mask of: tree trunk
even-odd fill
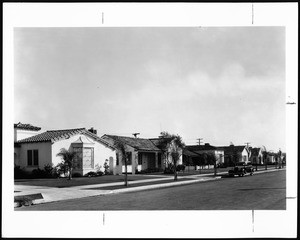
[[[177,181],[177,175],[176,162],[174,162],[174,181]]]
[[[217,169],[216,162],[214,162],[214,176],[218,175],[217,174]]]
[[[72,178],[72,166],[69,170],[69,178],[67,179],[71,180]]]
[[[125,181],[124,185],[127,187],[128,186],[128,182],[127,169],[127,161],[125,158]]]

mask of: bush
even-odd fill
[[[93,177],[97,176],[97,173],[92,171],[89,172],[85,174],[84,173],[84,177]]]
[[[164,174],[174,174],[174,172],[173,168],[165,168],[164,170]]]
[[[83,176],[88,177],[95,177],[104,175],[105,174],[101,171],[99,171],[95,172],[91,171],[87,173]],[[106,174],[109,175],[111,174]]]
[[[39,168],[32,170],[31,175],[33,178],[46,178],[46,172],[43,170]]]
[[[14,178],[16,179],[29,178],[30,176],[30,174],[23,169],[21,169],[21,167],[15,164],[14,169]]]
[[[33,170],[32,169],[31,177],[34,178],[51,178],[56,177],[58,176],[56,170],[52,165],[48,164],[46,165],[45,165],[43,169],[38,168]]]
[[[219,168],[226,168],[227,166],[227,164],[225,163],[220,163],[216,166]]]
[[[103,164],[104,169],[104,173],[105,175],[109,175],[109,166],[108,161],[106,158],[104,165]]]
[[[185,165],[181,164],[179,165],[177,165],[176,170],[177,171],[184,171],[185,169]]]
[[[158,172],[161,170],[158,168],[147,168],[149,169],[141,170],[140,173],[153,173]]]
[[[77,172],[76,172],[72,174],[72,177],[77,178],[78,177],[82,177],[82,174]]]

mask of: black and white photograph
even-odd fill
[[[294,4],[255,4],[251,3],[235,4],[99,4],[24,4],[5,5],[4,46],[3,105],[4,121],[3,130],[4,148],[2,186],[7,219],[6,236],[23,237],[160,237],[215,238],[232,237],[295,237],[297,204],[297,88],[297,16]],[[30,225],[36,225],[37,231],[30,230]],[[18,231],[11,230],[21,225]]]

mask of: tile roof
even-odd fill
[[[67,139],[72,136],[79,134],[83,134],[88,136],[99,142],[100,142],[111,148],[108,144],[99,137],[84,128],[78,128],[74,129],[56,130],[52,130],[41,133],[34,136],[17,141],[17,143],[27,143],[46,142],[55,142],[63,139]]]
[[[113,139],[115,141],[119,141],[136,149],[142,151],[160,151],[160,149],[156,146],[154,144],[151,140],[147,139],[139,138],[135,138],[122,136],[110,135],[103,135],[101,138],[105,140],[106,137]]]
[[[197,157],[200,155],[196,153],[191,151],[186,148],[184,148],[183,151],[183,155],[189,156],[192,157]]]
[[[214,146],[210,145],[190,145],[186,146],[186,148],[187,149],[194,152],[197,151],[203,151],[212,150],[216,150],[218,149]]]
[[[42,129],[39,127],[34,126],[30,124],[23,124],[20,122],[16,124],[14,124],[14,128],[26,130],[29,130],[38,131]]]
[[[238,146],[232,145],[228,146],[223,146],[217,147],[218,149],[223,150],[224,150],[225,154],[227,153],[238,152],[242,152],[245,148],[247,146],[240,145]]]

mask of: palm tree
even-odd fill
[[[118,149],[120,154],[121,154],[121,160],[122,164],[124,161],[125,167],[125,174],[124,185],[127,186],[128,186],[128,178],[127,167],[128,151],[127,153],[125,144],[120,141],[116,141],[115,145],[113,146]]]
[[[72,178],[72,173],[75,162],[75,160],[76,152],[72,151],[68,151],[67,149],[63,148],[62,148],[58,154],[57,155],[57,156],[61,156],[63,159],[62,166],[66,168],[69,172],[69,178],[67,179],[71,180]]]

